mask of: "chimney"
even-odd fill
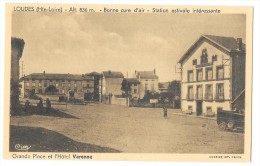
[[[242,38],[237,38],[237,50],[242,50]]]
[[[156,69],[154,69],[154,74],[156,74]]]
[[[45,77],[45,71],[43,71],[43,77]]]

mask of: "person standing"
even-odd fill
[[[164,104],[163,109],[164,117],[166,120],[167,116],[167,108]]]
[[[42,112],[43,110],[43,102],[42,98],[39,98],[39,101],[37,105],[37,110],[35,111],[39,112]]]
[[[28,112],[30,107],[30,103],[29,100],[26,100],[24,108],[24,112]]]
[[[51,103],[48,97],[46,100],[46,112],[49,113],[51,112]]]
[[[168,98],[166,97],[167,98],[163,99],[163,111],[164,117],[166,120],[167,116],[167,110],[166,103],[168,102]]]

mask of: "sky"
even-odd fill
[[[23,74],[40,73],[44,71],[47,73],[62,73],[81,74],[88,73],[93,71],[100,72],[109,70],[114,71],[121,71],[125,76],[132,77],[135,70],[140,71],[151,71],[155,68],[160,82],[170,81],[176,79],[180,79],[180,75],[175,69],[178,61],[188,48],[203,34],[234,37],[235,38],[242,38],[245,43],[246,32],[245,27],[246,19],[245,15],[235,14],[221,14],[217,15],[205,14],[162,14],[142,13],[144,14],[124,13],[61,13],[41,13],[21,12],[12,14],[12,36],[24,39],[25,45],[22,57],[20,62],[23,62]]]

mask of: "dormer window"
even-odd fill
[[[208,63],[208,56],[207,49],[203,49],[202,51],[201,60],[201,64],[205,64]]]

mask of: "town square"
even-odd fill
[[[246,19],[244,14],[202,15],[193,14],[191,15],[147,14],[77,13],[56,13],[52,14],[40,13],[23,13],[15,12],[12,16],[11,58],[10,83],[10,126],[9,151],[14,152],[67,152],[120,153],[159,153],[182,154],[245,154],[245,126],[250,125],[244,116],[250,113],[246,109],[246,37],[245,29]]]

